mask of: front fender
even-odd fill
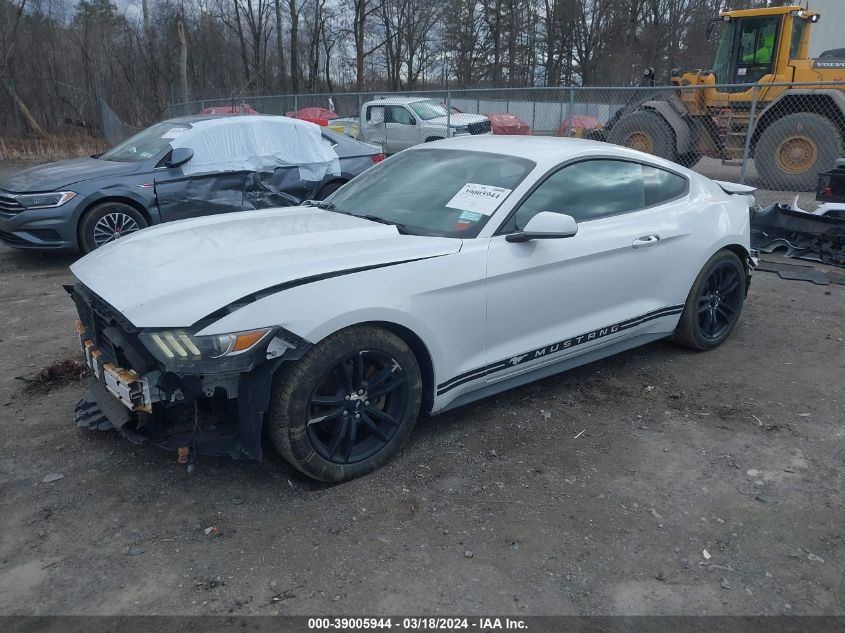
[[[457,253],[324,279],[285,289],[241,307],[203,329],[202,334],[242,331],[259,327],[280,326],[311,343],[317,343],[333,333],[350,326],[363,323],[386,322],[398,325],[414,333],[428,349],[436,378],[442,375],[451,376],[484,364],[484,327],[486,306],[484,296],[487,240],[471,240],[478,243]]]

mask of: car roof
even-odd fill
[[[368,102],[367,106],[375,103],[389,105],[400,105],[414,103],[422,101],[437,101],[433,98],[420,96],[421,97],[377,97]]]
[[[532,160],[539,165],[556,164],[579,157],[611,155],[620,158],[646,162],[684,173],[691,173],[686,168],[656,156],[625,147],[604,142],[577,138],[506,135],[478,135],[460,137],[428,143],[410,149],[429,148],[459,149],[502,154]]]

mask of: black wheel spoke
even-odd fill
[[[330,445],[328,448],[328,456],[330,460],[336,453],[342,441],[346,434],[349,421],[348,416],[344,416],[342,423],[338,427],[332,437]]]
[[[345,360],[339,363],[336,367],[336,369],[347,393],[351,393],[355,392],[350,368]]]
[[[314,396],[311,400],[311,404],[319,406],[329,407],[332,406],[341,406],[341,407],[345,404],[345,400],[341,397],[331,396]]]
[[[387,423],[397,428],[400,424],[399,420],[396,419],[390,415],[374,407],[366,407],[365,409],[366,413]]]
[[[314,417],[308,420],[307,424],[309,425],[321,423],[330,420],[334,419],[341,415],[345,407],[341,406],[334,409],[327,413],[320,415]]]
[[[698,299],[698,313],[701,314],[710,309],[710,297],[703,297]]]
[[[396,368],[395,366],[388,366],[383,368],[368,380],[367,388],[370,392],[387,380],[392,375]]]
[[[356,442],[357,427],[358,421],[356,418],[352,418],[349,422],[349,430],[347,443],[345,453],[345,461],[350,462],[353,449]]]
[[[390,439],[385,434],[366,412],[364,412],[361,419],[366,425],[381,441],[386,443]]]
[[[726,322],[730,322],[730,320],[735,312],[736,311],[725,302],[721,302],[717,308],[717,312],[725,317]]]
[[[404,376],[399,375],[394,377],[394,379],[384,385],[379,389],[369,391],[368,394],[370,399],[378,398],[394,391],[404,383]]]
[[[355,389],[358,389],[362,387],[364,382],[364,369],[363,352],[358,352],[353,359],[353,367],[352,382]]]

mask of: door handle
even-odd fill
[[[632,247],[636,249],[637,248],[641,248],[653,246],[659,242],[660,238],[658,235],[648,235],[635,239],[632,243]]]

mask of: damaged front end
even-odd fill
[[[195,455],[229,456],[233,458],[262,459],[262,422],[268,407],[273,374],[282,362],[299,358],[309,346],[307,342],[281,328],[263,328],[251,331],[199,337],[192,329],[138,329],[115,309],[81,284],[65,287],[75,302],[79,318],[77,329],[85,359],[93,374],[87,394],[77,405],[75,414],[77,425],[91,429],[114,428],[135,444],[150,443],[179,453],[185,461]]]

